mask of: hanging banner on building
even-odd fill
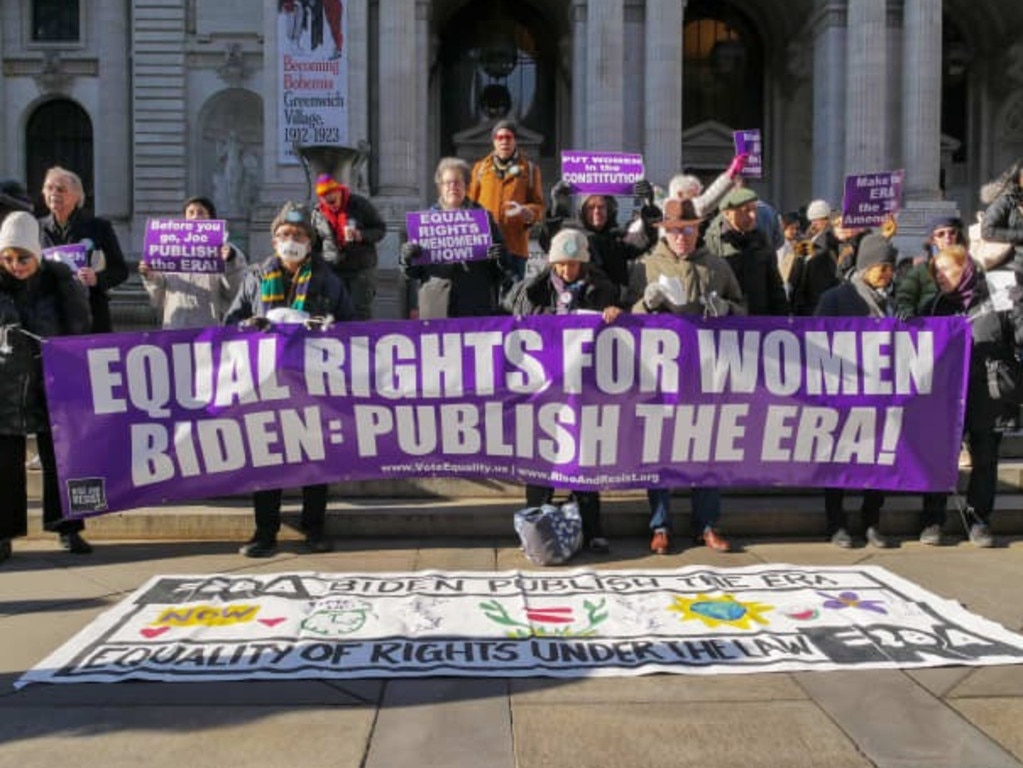
[[[293,146],[328,145],[346,145],[348,141],[348,53],[345,42],[348,31],[346,8],[342,0],[322,0],[316,3],[308,3],[297,0],[283,0],[278,4],[277,33],[279,102],[278,109],[278,161],[283,164],[300,163]]]
[[[644,178],[643,156],[638,154],[603,152],[573,151],[568,150],[561,152],[561,179],[572,186],[574,192],[578,194],[632,195],[634,183]]]
[[[746,164],[743,169],[741,175],[747,178],[759,179],[763,178],[763,147],[760,129],[734,131],[733,133],[736,155],[744,154],[748,155]]]
[[[90,246],[84,243],[70,244],[50,247],[42,250],[43,259],[65,263],[75,274],[80,269],[88,266],[88,253]]]
[[[434,476],[469,476],[583,489],[710,485],[879,488],[912,491],[952,489],[956,481],[966,377],[968,330],[963,318],[930,318],[907,322],[858,318],[692,318],[627,315],[608,325],[597,315],[339,323],[325,332],[282,325],[267,333],[217,328],[53,338],[43,347],[45,378],[65,515],[82,516],[178,500],[335,481]]]
[[[530,572],[260,573],[154,577],[19,679],[16,688],[32,683],[113,682],[127,680],[192,681],[263,679],[463,676],[562,677],[632,676],[655,673],[706,674],[815,670],[914,668],[953,665],[1023,664],[1023,638],[877,566],[815,567],[776,564],[727,569],[695,566],[672,570]]]
[[[878,226],[901,209],[904,169],[877,173],[850,175],[846,177],[845,182],[842,212],[843,227],[854,228]]]
[[[406,225],[409,242],[418,243],[422,249],[422,254],[417,263],[424,264],[438,264],[486,259],[488,248],[492,242],[488,212],[483,209],[456,209],[412,212],[406,213]]]
[[[150,269],[160,272],[201,273],[211,273],[224,272],[225,267],[221,252],[226,236],[226,221],[210,219],[174,220],[164,219],[148,219],[143,246],[142,259]]]

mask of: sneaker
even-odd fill
[[[890,540],[882,534],[880,532],[876,527],[872,526],[867,528],[865,535],[866,541],[869,546],[880,549],[890,548],[892,545]]]
[[[610,546],[608,541],[606,538],[597,536],[591,539],[588,545],[589,551],[596,554],[606,554],[610,552]]]
[[[832,544],[840,548],[847,549],[852,547],[852,539],[848,532],[844,528],[840,528],[832,535],[830,540]]]
[[[253,558],[263,558],[273,556],[277,550],[277,545],[276,540],[266,540],[254,535],[251,539],[239,548],[239,552],[242,556]]]
[[[12,545],[10,539],[0,539],[0,563],[8,559],[12,556]]]
[[[72,554],[90,554],[93,550],[92,546],[77,532],[73,532],[65,534],[60,534],[59,539],[61,547],[66,551]]]
[[[941,526],[937,524],[932,524],[924,528],[919,537],[920,543],[930,546],[938,546],[942,545],[943,541]]]
[[[654,554],[665,555],[669,553],[670,547],[670,536],[669,531],[665,528],[657,528],[654,532],[650,544],[650,549]]]
[[[980,548],[989,548],[994,546],[994,540],[987,525],[981,522],[973,524],[969,530],[969,539],[972,544]]]
[[[730,543],[719,534],[713,528],[707,528],[702,535],[702,541],[707,547],[719,552],[730,552]]]
[[[332,540],[326,537],[321,533],[311,533],[306,535],[304,546],[305,550],[310,553],[327,553],[333,551],[333,544]]]

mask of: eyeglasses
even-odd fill
[[[445,179],[441,180],[440,185],[446,187],[458,187],[465,186],[465,181],[459,177],[454,179]]]
[[[678,228],[672,228],[667,230],[669,235],[674,236],[690,236],[697,232],[695,227],[690,225]]]
[[[505,141],[512,140],[516,137],[513,133],[509,132],[500,132],[494,135],[494,139],[498,141]]]
[[[16,265],[21,266],[25,266],[31,262],[36,258],[30,254],[20,254],[15,256],[5,256],[0,259],[0,263],[9,268]]]

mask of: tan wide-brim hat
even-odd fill
[[[683,200],[676,198],[670,198],[664,202],[662,221],[658,222],[657,226],[667,231],[678,231],[690,226],[695,226],[700,224],[703,219],[696,214],[694,205],[690,199]]]

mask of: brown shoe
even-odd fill
[[[670,546],[670,539],[668,530],[660,528],[655,530],[650,545],[651,552],[660,555],[664,555],[668,554]]]
[[[703,543],[710,548],[720,552],[730,552],[730,545],[728,541],[722,537],[715,531],[711,528],[707,528],[702,537]]]

